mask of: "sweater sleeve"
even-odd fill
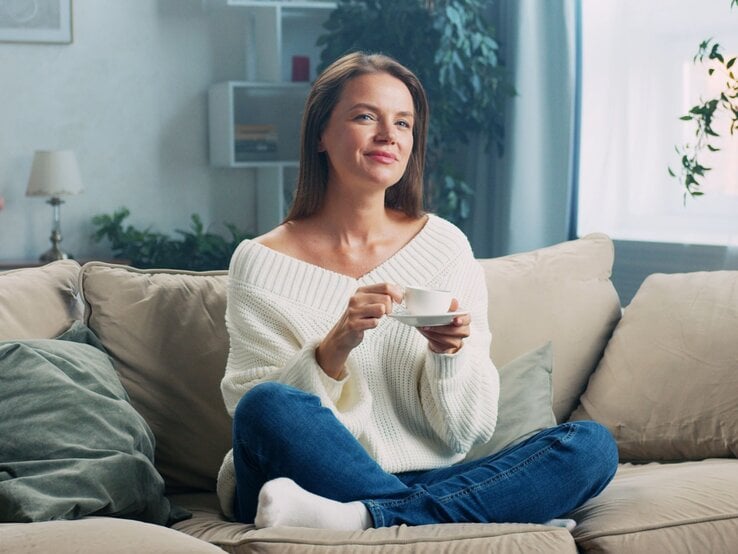
[[[489,440],[496,426],[499,395],[499,375],[490,358],[491,335],[487,319],[487,291],[482,267],[470,253],[460,260],[456,273],[465,276],[461,280],[454,282],[454,289],[460,301],[460,309],[469,310],[471,317],[470,336],[465,340],[461,349],[456,354],[437,354],[428,349],[426,353],[425,369],[421,377],[419,390],[423,411],[434,432],[456,453],[466,453],[472,446]]]
[[[317,335],[312,337],[299,336],[289,324],[288,319],[279,309],[280,301],[267,292],[252,286],[241,278],[238,272],[240,252],[237,251],[230,267],[226,314],[226,325],[229,333],[230,347],[225,373],[220,385],[228,413],[232,416],[241,397],[257,384],[268,381],[277,381],[316,395],[320,398],[322,405],[331,409],[341,422],[356,436],[360,435],[371,408],[370,395],[365,381],[360,375],[347,371],[342,380],[334,380],[325,373],[316,361],[315,350],[322,337]]]

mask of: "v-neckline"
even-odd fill
[[[408,251],[413,249],[414,245],[418,242],[422,242],[424,236],[431,225],[431,221],[435,216],[429,213],[426,216],[426,220],[421,228],[406,242],[389,256],[371,269],[360,276],[356,277],[337,271],[326,268],[308,261],[274,249],[258,242],[251,241],[259,247],[278,257],[284,258],[287,263],[301,265],[314,271],[325,272],[339,278],[356,283],[366,283],[379,282],[371,279],[372,275],[380,271],[389,264],[393,265],[400,258],[404,256]]]
[[[242,285],[258,290],[260,294],[273,294],[312,309],[335,314],[341,314],[346,309],[346,300],[360,287],[386,282],[406,286],[410,285],[427,286],[448,270],[449,265],[460,253],[460,235],[446,221],[429,213],[428,219],[420,231],[395,253],[374,268],[358,278],[336,272],[278,251],[251,240],[245,241],[234,256],[229,275],[235,280],[232,284],[236,289]]]

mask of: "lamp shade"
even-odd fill
[[[70,150],[60,150],[56,151],[36,151],[34,156],[26,193],[27,196],[54,196],[78,194],[83,191],[83,187],[76,158],[74,152]]]

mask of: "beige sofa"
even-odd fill
[[[548,411],[559,420],[593,418],[609,426],[618,441],[622,463],[613,483],[601,494],[570,515],[579,523],[574,531],[532,524],[458,524],[372,529],[360,533],[290,528],[261,529],[224,520],[214,494],[217,469],[229,445],[230,422],[218,391],[229,345],[224,325],[226,272],[196,273],[140,270],[98,263],[57,262],[44,267],[0,273],[0,340],[56,337],[77,320],[83,320],[105,346],[135,409],[144,417],[156,437],[156,468],[164,479],[169,500],[193,514],[170,527],[112,517],[86,517],[79,520],[0,524],[0,553],[167,552],[499,552],[738,553],[738,271],[651,276],[623,312],[610,278],[614,252],[611,240],[598,234],[536,251],[483,261],[489,287],[489,320],[493,333],[492,357],[502,373],[511,372],[519,357],[551,341],[553,348],[553,372],[549,374]]]

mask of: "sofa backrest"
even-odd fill
[[[219,464],[230,445],[230,421],[225,412],[219,386],[227,358],[228,340],[224,322],[227,275],[223,272],[200,273],[136,269],[93,262],[82,267],[80,284],[85,297],[85,321],[110,352],[135,407],[145,416],[157,437],[156,463],[170,490],[200,489],[213,490]],[[554,410],[559,420],[565,419],[575,406],[577,400],[597,362],[620,315],[618,299],[609,277],[613,260],[613,243],[604,235],[599,234],[535,251],[481,262],[486,272],[490,300],[489,319],[493,334],[492,357],[499,366],[552,339],[554,347]]]
[[[58,336],[69,328],[74,320],[81,319],[82,305],[78,287],[79,264],[72,260],[62,260],[36,268],[29,268],[0,272],[0,340],[18,339],[51,338]]]
[[[554,361],[553,367],[554,413],[559,422],[567,420],[574,409],[590,375],[594,370],[621,315],[619,297],[610,279],[614,258],[613,242],[604,234],[594,233],[579,239],[528,252],[492,259],[480,260],[486,274],[489,302],[488,318],[492,336],[491,356],[497,367],[501,367],[517,357],[550,341],[553,343]]]
[[[79,290],[84,298],[84,320],[108,350],[134,407],[146,418],[157,438],[156,464],[171,492],[194,490],[215,490],[215,477],[224,454],[230,447],[231,421],[224,408],[219,386],[228,353],[228,338],[224,320],[227,280],[226,272],[195,272],[160,270],[142,270],[96,262],[86,264],[81,270],[75,261],[58,262],[37,269],[0,273],[0,338],[51,338],[66,330],[74,319],[81,317]],[[613,244],[605,235],[591,235],[581,239],[530,252],[480,261],[486,273],[489,295],[489,320],[493,335],[491,356],[499,367],[550,340],[554,348],[554,410],[559,421],[567,418],[599,359],[620,313],[618,300],[609,278],[613,259]]]

